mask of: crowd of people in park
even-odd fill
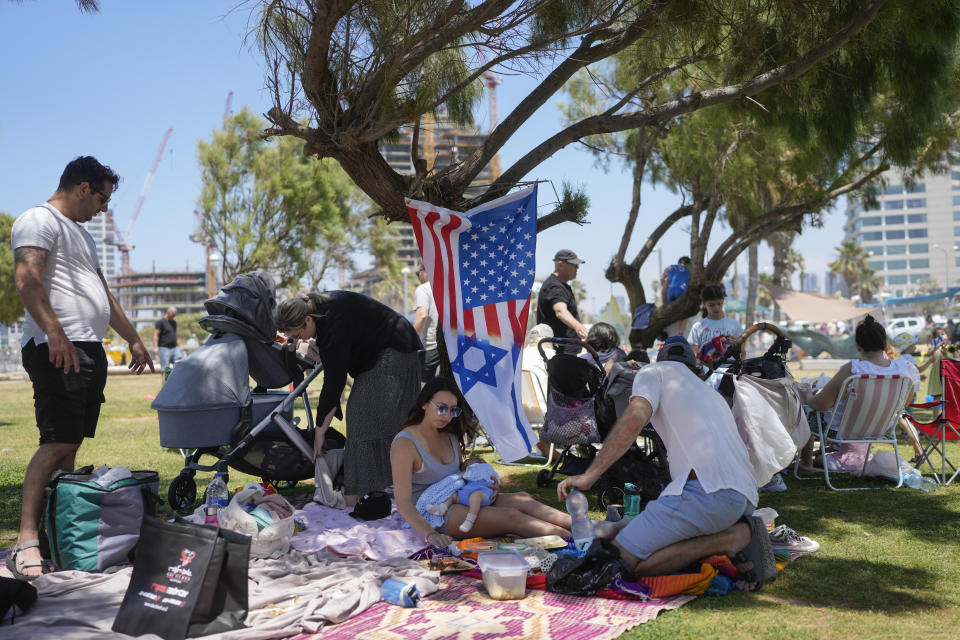
[[[275,328],[307,360],[322,363],[324,375],[316,406],[318,424],[313,457],[324,456],[325,432],[338,415],[348,376],[353,380],[344,416],[348,429],[343,461],[345,502],[350,508],[367,494],[392,487],[397,510],[409,526],[437,548],[466,537],[571,535],[572,516],[523,492],[502,491],[498,475],[465,455],[475,427],[466,418],[463,395],[454,380],[442,374],[438,315],[425,268],[419,267],[413,321],[368,296],[348,291],[300,294],[280,301],[275,310]],[[578,354],[584,342],[606,372],[625,360],[646,361],[636,372],[628,402],[587,470],[560,481],[556,497],[562,501],[573,488],[587,491],[628,449],[646,425],[652,425],[669,452],[670,483],[635,519],[597,527],[598,536],[611,538],[626,565],[638,575],[660,575],[677,571],[704,557],[725,553],[740,570],[743,588],[751,589],[775,579],[776,571],[766,528],[754,514],[759,494],[748,453],[727,402],[706,383],[708,367],[745,328],[725,313],[724,287],[711,284],[700,289],[701,315],[690,327],[674,322],[652,364],[645,350],[625,352],[616,328],[606,323],[584,324],[571,283],[584,263],[573,250],[562,249],[553,256],[553,267],[536,296],[536,320],[524,349],[524,364],[539,377],[547,377],[537,343],[546,338],[567,339],[543,346],[546,354]],[[54,195],[20,215],[12,230],[16,284],[27,313],[22,347],[23,363],[33,385],[39,445],[25,473],[19,538],[6,563],[17,577],[29,580],[43,573],[38,531],[45,483],[54,471],[73,471],[78,450],[86,438],[95,437],[108,372],[102,342],[108,325],[131,345],[130,369],[139,374],[156,365],[102,275],[93,240],[81,225],[105,210],[120,179],[109,167],[86,155],[67,164]],[[916,366],[909,355],[917,341],[901,345],[901,353],[891,355],[884,327],[869,315],[854,329],[860,357],[849,361],[821,391],[804,399],[814,409],[824,410],[836,403],[839,384],[849,374],[894,372],[910,376],[919,387],[920,374],[934,359]],[[156,323],[152,351],[164,370],[180,356],[174,306]],[[661,286],[667,306],[685,294],[690,283],[689,258],[682,257],[663,272]],[[803,451],[802,464],[807,468],[828,463]],[[860,450],[836,453],[840,464]],[[932,327],[934,347],[943,333]]]

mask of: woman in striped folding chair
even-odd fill
[[[861,356],[844,364],[827,384],[818,392],[801,389],[802,398],[810,408],[822,412],[831,409],[837,402],[839,393],[844,381],[852,375],[897,375],[913,378],[912,371],[904,359],[890,359],[885,355],[887,340],[885,328],[870,315],[866,315],[864,319],[857,324],[855,332],[855,345]],[[839,450],[827,455],[828,460],[813,459],[813,436],[801,452],[800,471],[813,471],[828,463],[830,471],[860,471],[863,467],[869,445],[862,443],[849,443],[840,445]],[[842,416],[842,406],[835,412],[830,428],[836,428]],[[914,391],[919,391],[919,383],[914,380]]]

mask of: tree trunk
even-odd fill
[[[745,316],[745,321],[747,326],[752,326],[755,322],[755,317],[757,293],[758,281],[758,243],[752,243],[748,249],[748,285]]]
[[[773,266],[772,283],[776,286],[787,289],[791,288],[787,276],[790,268],[789,251],[796,234],[792,231],[780,231],[770,234],[766,239],[773,252]],[[773,322],[780,325],[781,319],[781,309],[774,301]]]

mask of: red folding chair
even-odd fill
[[[929,422],[920,422],[908,412],[902,416],[917,429],[924,441],[922,452],[915,462],[918,469],[924,462],[941,485],[948,485],[958,476],[958,470],[946,456],[945,448],[946,442],[960,440],[958,429],[960,425],[960,361],[945,358],[940,361],[940,373],[942,384],[942,395],[940,400],[908,405],[912,409],[925,409],[938,408],[938,414]],[[939,470],[931,460],[932,454],[938,454],[940,458]]]

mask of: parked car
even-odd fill
[[[909,333],[912,335],[921,337],[925,330],[925,318],[918,316],[910,316],[889,320],[886,324],[886,329],[887,337],[891,339],[903,333]]]

